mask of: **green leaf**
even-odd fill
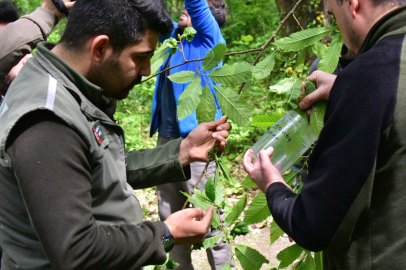
[[[215,120],[216,111],[216,107],[215,100],[213,94],[207,85],[206,85],[203,90],[201,96],[201,100],[196,110],[196,112],[197,118],[199,123],[206,122],[210,122]]]
[[[242,245],[239,245],[235,247],[235,253],[241,265],[244,270],[259,270],[262,266],[265,263],[269,263],[269,261],[261,254],[256,250],[246,246]]]
[[[220,205],[224,202],[225,190],[223,185],[220,180],[216,180],[215,183],[215,205],[219,206]]]
[[[214,246],[223,236],[223,234],[221,233],[219,234],[209,238],[207,238],[202,242],[204,250],[205,249],[206,249]]]
[[[303,72],[303,70],[305,62],[306,55],[307,49],[305,48],[301,50],[298,56],[295,67],[296,72],[299,73]]]
[[[205,194],[205,192],[197,189],[195,189],[195,196],[197,197],[193,197],[189,196],[189,194],[185,192],[181,192],[189,199],[189,202],[205,211],[211,206],[212,206],[212,202],[207,197]]]
[[[310,118],[310,126],[312,130],[315,135],[319,136],[320,133],[324,125],[324,116],[326,108],[326,103],[328,103],[324,100],[318,100],[312,107]]]
[[[220,160],[218,163],[220,169],[224,177],[227,181],[227,182],[231,182],[231,175],[230,177],[228,170],[229,172],[229,170],[224,163]]]
[[[283,250],[278,253],[277,258],[280,262],[279,267],[279,269],[281,269],[285,268],[291,264],[297,259],[298,259],[300,255],[304,252],[304,249],[298,245],[297,244],[293,244],[295,245],[290,246]]]
[[[234,240],[237,235],[245,235],[249,233],[249,229],[246,223],[244,222],[237,222],[236,224],[230,233]]]
[[[246,81],[251,77],[253,66],[245,62],[235,63],[234,65],[224,66],[213,71],[209,73],[210,78],[216,83],[228,86],[234,86]]]
[[[302,83],[301,80],[297,79],[296,79],[295,83],[294,83],[288,100],[288,104],[292,109],[296,109],[298,106],[299,98],[301,94]]]
[[[252,181],[252,180],[248,174],[242,183],[242,185],[244,188],[248,188],[257,187],[256,183]]]
[[[174,269],[180,266],[180,264],[170,259],[169,258],[165,264],[166,269]]]
[[[211,222],[211,226],[216,229],[221,225],[220,219],[217,213],[216,208],[214,208],[214,210]]]
[[[254,199],[247,210],[243,221],[247,223],[248,225],[257,223],[262,221],[269,217],[271,215],[267,202],[266,195],[262,192],[261,191]]]
[[[236,221],[237,221],[241,214],[244,210],[246,206],[247,202],[247,196],[244,196],[244,197],[240,199],[234,207],[228,213],[226,217],[225,218],[225,222],[226,226],[230,226]]]
[[[312,54],[316,55],[317,57],[321,59],[325,54],[327,50],[327,46],[319,42],[317,42],[311,45],[312,46],[307,47],[309,53]]]
[[[317,88],[317,86],[315,82],[307,79],[305,81],[305,85],[306,89],[305,94],[306,96],[311,93],[315,91]]]
[[[181,84],[188,83],[193,80],[196,75],[196,73],[192,71],[182,71],[178,72],[167,77],[171,80],[171,81],[177,83]]]
[[[239,95],[235,92],[226,90],[219,86],[214,86],[215,91],[223,113],[225,115],[231,120],[235,123],[240,126],[248,126],[251,120],[251,107],[247,104],[245,100],[241,100]]]
[[[269,87],[270,91],[275,93],[279,95],[287,96],[291,94],[295,89],[299,88],[300,91],[301,85],[301,81],[295,77],[293,75],[292,77],[283,79],[274,85]],[[300,89],[299,87],[300,84]]]
[[[275,221],[274,219],[271,224],[270,235],[271,245],[279,239],[284,234],[283,230],[279,227]]]
[[[315,266],[316,270],[323,270],[322,257],[322,252],[315,252],[314,255],[315,262]]]
[[[215,202],[216,194],[215,183],[214,185],[213,180],[211,176],[207,181],[205,187],[205,193],[208,198],[213,202]]]
[[[193,27],[186,27],[184,30],[182,36],[181,34],[181,38],[188,41],[189,42],[191,42],[192,41],[194,37],[197,32],[196,31]]]
[[[299,266],[301,267],[296,269],[305,270],[313,270],[317,269],[315,267],[315,262],[313,258],[310,254],[310,252],[309,253],[306,257],[302,264]]]
[[[273,43],[280,48],[285,51],[298,51],[315,43],[334,30],[336,29],[334,28],[319,27],[321,28],[312,28],[293,33],[288,37],[280,39]]]
[[[278,120],[284,116],[284,114],[276,113],[272,114],[262,115],[256,116],[254,117],[250,125],[256,127],[270,127],[274,125]]]
[[[167,55],[166,53],[169,48],[169,46],[167,45],[161,45],[154,53],[153,57],[151,59],[151,74],[152,74],[156,73],[163,64],[168,57],[169,56],[169,52]]]
[[[274,54],[272,53],[271,55],[267,56],[264,60],[260,62],[255,66],[253,70],[253,74],[256,79],[263,79],[270,75],[274,67],[275,61]]]
[[[283,175],[282,176],[283,178],[286,183],[290,186],[292,185],[297,174],[298,173],[291,172]]]
[[[318,70],[323,71],[329,73],[333,73],[337,67],[342,48],[343,42],[343,38],[341,34],[342,33],[337,33],[332,39],[331,45],[328,48],[324,56],[321,60],[318,65]]]
[[[222,61],[223,61],[224,55],[226,51],[226,45],[223,43],[219,43],[221,44],[217,44],[212,50],[207,53],[204,59],[203,65],[202,69],[205,71],[208,71],[214,68]]]
[[[220,270],[231,270],[232,269],[230,264],[228,263],[229,264],[224,264],[221,268]]]
[[[197,108],[197,107],[200,102],[200,96],[202,93],[201,78],[197,77],[189,84],[181,95],[178,101],[179,105],[177,109],[178,113],[178,119],[181,120],[193,113]]]

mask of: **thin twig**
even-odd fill
[[[209,163],[213,160],[209,160],[206,164],[205,167],[200,176],[194,187],[190,193],[189,196],[192,196],[194,193],[194,191],[197,187],[204,175],[207,171],[207,169],[209,165]],[[187,198],[186,202],[185,202],[183,207],[182,210],[186,208],[187,204],[189,203],[189,199]]]
[[[184,49],[182,42],[182,40],[181,36],[179,36],[180,42],[180,44],[182,48],[182,52],[185,63],[187,60],[185,56]]]
[[[304,30],[304,29],[301,25],[294,13],[292,15],[296,21],[298,25],[299,25],[302,30]]]
[[[298,1],[293,8],[280,23],[280,24],[274,33],[265,43],[261,48],[260,52],[257,57],[254,61],[252,65],[255,66],[259,60],[262,56],[265,50],[272,40],[276,37],[278,33],[282,30],[283,26],[287,20],[296,10],[300,4],[303,0],[298,0]],[[241,94],[243,88],[245,84],[245,82],[241,84],[241,85],[239,88],[238,94]]]
[[[180,64],[164,69],[158,73],[156,73],[153,75],[141,81],[141,83],[145,82],[167,71],[168,70],[181,66],[188,63],[202,61],[204,60],[204,58],[200,58],[200,59],[187,60],[184,62]],[[261,48],[258,48],[254,49],[250,49],[250,50],[234,52],[227,53],[223,56],[231,56],[233,55],[244,54],[259,51],[261,50]]]

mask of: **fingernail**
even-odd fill
[[[305,102],[301,101],[303,102],[300,102],[299,107],[301,109],[305,109],[306,107],[306,106]]]
[[[222,129],[221,125],[220,127],[219,125],[216,129],[217,131],[221,131]]]
[[[217,133],[213,133],[213,135],[212,135],[214,138],[218,136]]]

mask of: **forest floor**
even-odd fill
[[[245,245],[257,250],[269,260],[269,264],[264,264],[260,270],[268,270],[279,265],[279,262],[276,257],[279,252],[288,246],[293,244],[289,242],[288,238],[282,237],[270,246],[270,228],[269,230],[270,220],[266,220],[263,224],[258,224],[249,226],[250,231],[251,232],[244,236],[237,236],[234,241],[234,245]],[[145,219],[154,221],[159,220],[158,211],[158,205],[156,193],[155,189],[148,189],[144,190],[135,190],[138,199],[143,209]],[[192,253],[192,259],[195,270],[210,270],[210,267],[205,250],[194,250]],[[236,269],[238,270],[242,269],[237,261]],[[239,200],[231,198],[231,201],[238,201]]]

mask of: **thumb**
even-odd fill
[[[228,117],[224,116],[219,119],[219,120],[211,122],[205,123],[204,123],[206,126],[208,130],[210,130],[215,131],[217,126],[221,125],[227,122],[227,118]]]
[[[214,208],[212,207],[214,206],[210,206],[207,211],[205,215],[201,220],[202,224],[206,226],[208,228],[211,222],[212,217]]]
[[[67,11],[70,11],[74,5],[75,3],[76,2],[67,1],[69,2],[65,1],[64,0],[67,9],[69,10]]]
[[[324,94],[323,92],[318,89],[317,90],[308,95],[302,99],[299,105],[299,108],[303,110],[311,107],[316,101],[320,100],[325,99]]]
[[[270,160],[270,158],[272,155],[274,151],[274,149],[275,148],[271,147],[267,149],[259,152],[259,156],[261,169],[262,171],[270,167],[271,166],[273,166]]]

